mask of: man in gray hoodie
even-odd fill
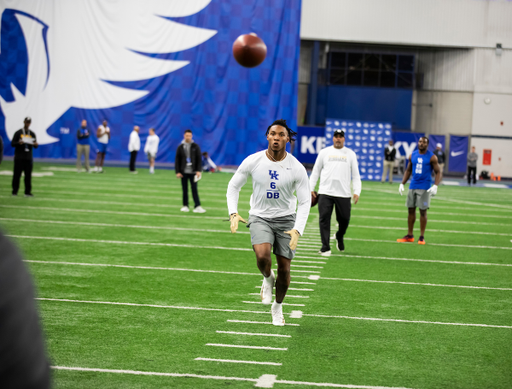
[[[475,146],[471,147],[471,153],[468,154],[467,159],[468,172],[467,175],[468,185],[471,185],[471,177],[473,177],[472,180],[473,180],[473,184],[476,184],[476,166],[478,158],[478,154],[476,154],[475,150]]]

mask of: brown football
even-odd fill
[[[256,67],[264,61],[267,52],[267,48],[263,40],[253,33],[249,34],[245,34],[238,37],[235,41],[232,49],[235,60],[241,65],[248,68]]]
[[[319,197],[318,198],[318,194],[315,190],[314,194],[317,196],[313,196],[313,194],[311,194],[311,207],[313,207],[317,205]]]

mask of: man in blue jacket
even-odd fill
[[[399,194],[402,195],[404,191],[404,185],[412,174],[412,178],[407,198],[406,205],[408,208],[408,234],[402,238],[397,240],[397,242],[414,242],[413,230],[416,217],[416,207],[420,208],[420,236],[418,240],[418,244],[424,245],[425,241],[424,237],[427,221],[427,210],[429,209],[431,196],[435,196],[441,177],[441,172],[436,155],[432,152],[428,150],[429,141],[427,137],[421,137],[418,142],[418,150],[414,151],[408,160],[408,165],[399,188]],[[435,184],[431,186],[431,176],[433,170],[435,173]]]
[[[89,156],[90,148],[89,139],[90,133],[87,127],[87,122],[84,118],[81,123],[81,128],[77,130],[77,159],[76,164],[77,172],[81,172],[81,158],[82,154],[84,155],[86,172],[90,172],[89,160]]]

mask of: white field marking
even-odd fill
[[[233,348],[255,349],[270,350],[282,351],[286,351],[289,349],[287,348],[280,348],[265,346],[253,346],[235,345],[223,344],[207,343],[206,346],[224,347]]]
[[[383,202],[384,203],[376,202],[366,201],[361,205],[375,205],[379,206],[379,208],[383,206],[390,206],[399,207],[405,210],[405,206],[404,202],[397,203]],[[440,205],[436,204],[434,209],[439,209],[460,210],[467,210],[467,207],[445,206]],[[485,211],[488,212],[512,212],[512,210],[498,209],[489,209]]]
[[[266,374],[257,379],[237,377],[215,376],[180,373],[169,373],[125,370],[104,369],[94,368],[71,367],[61,366],[51,366],[52,369],[57,370],[61,370],[87,372],[93,372],[115,374],[123,374],[147,376],[159,376],[183,378],[196,378],[203,379],[224,380],[254,382],[255,386],[260,382],[264,383],[268,382],[267,376],[272,376]],[[320,383],[282,380],[276,380],[275,383],[294,385],[300,385],[326,387],[358,389],[408,389],[410,388],[399,387],[368,386],[358,385],[347,385],[331,383]],[[259,387],[273,387],[271,386],[256,386]]]
[[[303,312],[299,310],[293,310],[290,315],[290,318],[302,318],[303,314]]]
[[[207,219],[222,220],[226,218],[220,217],[194,216],[181,214],[174,215],[168,214],[147,213],[137,212],[125,212],[119,211],[99,210],[77,209],[47,207],[27,206],[23,206],[21,209],[27,209],[48,210],[62,212],[90,213],[113,214],[123,215],[142,216],[159,217],[180,218],[184,217],[194,219]],[[9,208],[15,208],[19,210],[20,207],[16,205],[0,205],[0,207]]]
[[[443,233],[443,234],[447,233],[466,234],[485,235],[508,236],[512,236],[512,234],[499,233],[491,232],[467,231],[440,230],[435,229],[428,229],[428,233]],[[378,226],[374,226],[358,225],[350,224],[350,228],[366,228],[370,229],[399,230],[404,230],[404,227],[398,227]]]
[[[435,243],[428,243],[428,245],[436,246],[453,247],[474,248],[489,249],[493,249],[512,250],[512,247],[494,246],[469,245],[448,244]],[[380,240],[368,239],[354,238],[350,238],[344,237],[345,240],[353,241],[374,242],[380,243],[384,243],[401,244],[397,242],[390,240]],[[313,251],[317,249],[301,248],[305,251]]]
[[[304,270],[300,270],[290,269],[291,272],[300,273],[318,273],[318,274],[322,272],[318,271]],[[274,269],[277,273],[277,269],[278,268]]]
[[[254,387],[263,388],[273,388],[273,386],[276,381],[277,375],[268,374],[264,374],[258,378],[258,380],[254,386]]]
[[[235,320],[229,320],[228,318],[227,322],[236,323],[256,324],[261,324],[270,325],[273,323],[269,322],[261,322],[253,321]],[[290,323],[285,323],[285,326],[300,326],[300,324]],[[297,312],[298,311],[292,311],[292,314],[290,314],[290,318],[292,318],[292,316],[293,312]]]
[[[63,221],[45,220],[24,219],[8,218],[0,218],[0,220],[8,221],[37,223],[50,224],[78,225],[90,226],[111,227],[133,228],[138,229],[145,229],[168,230],[173,230],[195,232],[228,233],[232,234],[229,230],[197,229],[193,228],[169,227],[163,226],[153,226],[135,225],[113,224],[86,222]],[[237,234],[250,234],[250,232],[241,231],[237,231]]]
[[[488,263],[469,262],[455,261],[431,260],[422,259],[402,258],[392,257],[370,256],[364,256],[345,254],[341,254],[339,255],[334,255],[335,257],[340,258],[348,257],[355,258],[374,259],[395,260],[404,261],[423,262],[434,263],[451,264],[472,265],[495,266],[499,266],[512,267],[512,264]],[[302,256],[298,258],[316,258],[314,257],[306,257]]]
[[[113,205],[117,205],[133,207],[141,207],[146,208],[147,206],[164,208],[168,208],[175,209],[177,212],[179,207],[180,206],[171,204],[147,203],[148,202],[140,203],[119,202],[111,201],[90,200],[76,199],[65,199],[59,198],[41,197],[37,197],[38,202],[39,201],[66,202],[72,202],[92,204]],[[219,208],[208,207],[208,210],[227,211],[227,207]],[[9,198],[12,196],[0,196],[0,198]]]
[[[508,227],[512,226],[511,224],[495,223],[480,222],[462,221],[440,220],[435,220],[429,219],[428,222],[431,223],[440,223],[463,224],[483,225],[494,226],[504,226]],[[368,219],[389,220],[393,220],[402,221],[402,222],[407,219],[405,218],[382,217],[378,216],[366,216],[358,215],[353,217],[355,218]]]
[[[392,281],[370,280],[360,279],[338,278],[334,278],[322,277],[322,280],[345,281],[357,282],[380,283],[391,284],[414,285],[425,286],[442,287],[459,288],[476,289],[495,290],[512,291],[512,288],[487,287],[477,286],[452,285],[446,284],[419,283],[411,282]]]
[[[434,214],[444,215],[457,216],[479,217],[488,218],[496,218],[511,219],[512,216],[489,215],[487,214],[476,214],[458,213],[438,212],[429,210],[428,213],[429,215]],[[381,208],[379,209],[369,208],[365,208],[353,207],[352,210],[364,211],[381,212],[400,213],[407,214],[407,209],[399,210],[393,210]]]
[[[205,361],[218,362],[231,363],[250,364],[265,365],[282,366],[282,363],[268,362],[248,361],[237,360],[233,360],[215,359],[198,357],[193,360],[200,361]]]
[[[316,283],[308,282],[307,282],[291,281],[291,284],[303,284],[312,285],[316,285]],[[307,278],[306,276],[305,278]]]
[[[295,263],[307,263],[322,264],[326,264],[326,262],[318,261],[307,261],[297,260],[292,261]]]
[[[477,327],[499,328],[508,329],[512,329],[512,326],[494,325],[485,324],[463,323],[454,323],[446,322],[428,321],[414,320],[392,319],[376,318],[360,317],[342,316],[332,315],[310,314],[303,314],[303,316],[313,317],[332,318],[359,320],[373,321],[394,322],[406,323],[421,324],[444,325],[460,326]]]
[[[290,338],[293,336],[289,335],[278,334],[258,333],[238,332],[232,331],[223,331],[217,330],[216,333],[225,334],[239,335],[256,336],[278,337]]]
[[[294,265],[293,263],[289,266],[299,268],[308,268],[323,269],[323,267],[321,266],[317,266],[301,265]]]
[[[308,296],[304,296],[292,295],[288,295],[287,293],[286,297],[289,298],[302,298],[307,299],[310,297]],[[249,293],[249,295],[261,296],[260,295],[260,293]]]
[[[318,275],[310,275],[308,278],[308,279],[313,280],[319,280],[320,278],[320,276]]]
[[[76,168],[66,167],[59,167],[52,166],[48,167],[41,167],[41,170],[57,171],[68,172],[76,172],[77,170]]]
[[[450,198],[438,197],[439,200],[451,202],[458,203],[462,204],[477,205],[481,207],[491,207],[507,209],[512,209],[512,207],[504,205],[489,203],[484,203],[472,201],[467,201],[455,199]]]
[[[54,173],[52,172],[32,172],[32,177],[41,177],[54,176]],[[0,170],[0,176],[4,175],[5,176],[11,176],[13,175],[13,171],[7,170]],[[22,176],[24,176],[24,173],[22,173]]]
[[[136,269],[155,270],[178,271],[188,271],[193,272],[212,273],[227,274],[242,275],[261,276],[261,273],[253,273],[235,272],[221,271],[211,270],[189,269],[178,268],[156,267],[143,266],[123,265],[109,264],[87,263],[62,262],[58,261],[52,261],[30,260],[24,260],[24,262],[42,264],[70,265],[75,266],[107,267]]]
[[[484,183],[483,186],[489,188],[493,188],[508,189],[508,186],[503,184],[496,184],[488,183]]]
[[[304,304],[299,304],[287,303],[283,302],[282,305],[287,306],[299,306],[303,307],[306,305]],[[261,301],[242,301],[242,303],[251,304],[262,304]],[[259,297],[259,294],[258,295]]]
[[[146,245],[150,246],[171,247],[184,247],[188,248],[209,249],[231,250],[236,251],[253,251],[252,249],[244,248],[234,248],[215,246],[202,246],[181,244],[146,242],[133,242],[113,241],[101,240],[87,239],[71,238],[49,237],[23,236],[19,235],[5,235],[12,238],[27,239],[51,240],[64,241],[81,242],[96,243],[117,244],[126,245]],[[296,272],[301,272],[300,270],[296,270]],[[312,270],[307,272],[313,272]]]

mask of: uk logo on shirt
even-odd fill
[[[279,191],[277,190],[277,186],[275,182],[271,181],[273,182],[270,182],[270,187],[267,191],[267,199],[273,199],[271,198],[278,199],[279,197]],[[273,180],[278,180],[278,178],[279,174],[275,171],[269,170],[270,179]]]

